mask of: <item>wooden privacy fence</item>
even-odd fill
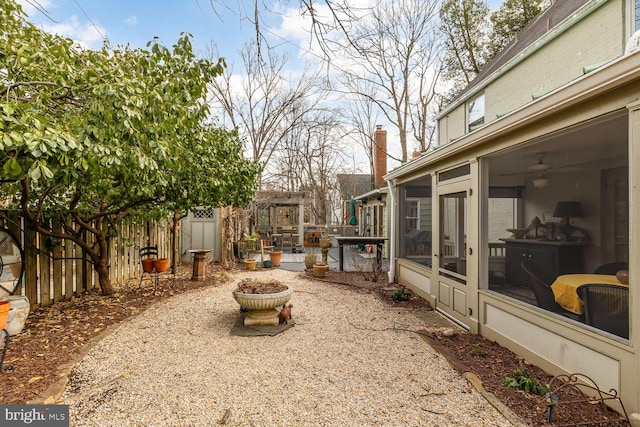
[[[24,267],[21,287],[14,293],[27,296],[33,309],[63,301],[92,290],[100,291],[98,277],[91,260],[80,247],[70,240],[59,241],[24,228],[24,220],[14,212],[0,212],[0,225],[9,231],[23,249]],[[124,224],[109,232],[109,255],[110,277],[113,284],[140,277],[143,273],[138,251],[140,247],[158,245],[158,257],[171,259],[171,236],[170,227],[165,223],[148,222],[143,224]],[[60,230],[60,224],[52,224],[53,230]],[[87,242],[92,242],[92,235],[87,234]]]

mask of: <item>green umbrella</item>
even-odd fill
[[[349,222],[349,224],[354,226],[358,224],[358,222],[356,216],[356,200],[352,197],[350,201],[350,210],[351,216]]]

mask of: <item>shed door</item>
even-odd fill
[[[189,249],[204,249],[211,250],[210,256],[215,260],[219,260],[221,255],[220,252],[220,220],[219,209],[197,209],[194,212],[190,222],[191,231],[191,244]]]

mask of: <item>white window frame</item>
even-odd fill
[[[484,92],[467,101],[466,108],[467,128],[468,132],[472,132],[485,124],[485,118],[486,114],[485,107],[485,96]]]
[[[405,233],[410,230],[417,229],[415,230],[420,230],[420,200],[415,198],[405,198],[404,202],[405,204]],[[416,216],[410,216],[407,207],[407,202],[415,203],[416,209]],[[415,220],[416,228],[408,228],[408,220]]]

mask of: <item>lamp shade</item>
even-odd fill
[[[582,208],[580,202],[576,201],[561,201],[557,203],[557,204],[553,214],[554,217],[568,218],[571,217],[582,217],[583,213]]]

